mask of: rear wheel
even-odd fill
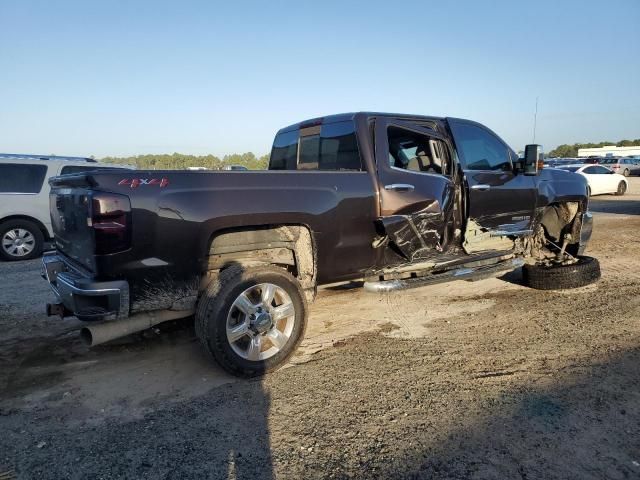
[[[302,340],[306,326],[307,308],[303,291],[295,278],[283,269],[267,265],[259,267],[248,267],[234,266],[222,271],[217,280],[212,283],[200,299],[196,315],[196,332],[204,347],[224,369],[235,375],[249,377],[259,375],[276,369],[286,362]]]
[[[598,260],[592,257],[584,256],[579,256],[574,264],[540,265],[525,265],[523,268],[523,279],[525,284],[533,288],[544,290],[565,289],[576,288],[588,285],[598,280],[601,275],[600,268]]]
[[[44,236],[36,224],[27,220],[10,220],[0,224],[0,257],[8,261],[26,260],[38,257],[42,253],[44,242]]]
[[[626,182],[622,181],[618,184],[617,192],[616,190],[615,195],[620,196],[624,195],[626,191],[627,187]]]
[[[623,173],[623,174],[625,177],[629,177],[630,176],[630,172],[629,169],[625,169]]]

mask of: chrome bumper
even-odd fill
[[[42,276],[49,284],[58,301],[64,305],[65,309],[73,315],[87,319],[105,320],[115,318],[126,318],[129,314],[129,287],[127,281],[120,281],[98,282],[74,268],[60,255],[54,252],[43,254],[42,263]]]

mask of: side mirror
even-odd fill
[[[543,168],[543,164],[544,158],[543,149],[542,145],[530,144],[525,146],[524,171],[525,175],[538,175],[538,170]]]

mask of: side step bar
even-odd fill
[[[385,292],[413,288],[456,280],[475,280],[491,277],[500,272],[514,270],[524,265],[524,260],[520,258],[516,258],[489,265],[474,267],[462,267],[446,271],[436,274],[430,274],[420,277],[414,278],[365,282],[364,289],[370,292]]]

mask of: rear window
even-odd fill
[[[326,171],[335,170],[341,171],[346,170],[357,171],[362,170],[362,165],[353,124],[351,120],[306,128],[278,134],[274,142],[269,169],[274,170],[322,170]]]
[[[0,164],[0,193],[15,193],[36,194],[40,192],[47,173],[47,165],[23,164]]]
[[[579,168],[580,170],[581,166],[576,166],[572,167],[556,167],[559,169],[571,172],[576,172]]]

